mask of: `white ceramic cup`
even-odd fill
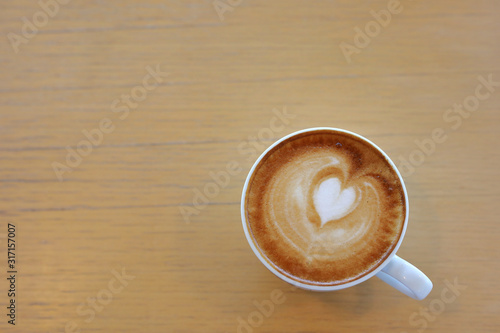
[[[331,291],[338,290],[354,286],[365,281],[374,276],[378,277],[382,280],[403,293],[415,299],[420,300],[424,299],[432,290],[433,284],[429,278],[413,265],[396,255],[396,253],[402,242],[408,225],[409,209],[409,205],[407,191],[401,175],[393,162],[382,149],[369,140],[355,133],[342,129],[322,127],[301,130],[290,134],[273,143],[270,147],[266,149],[256,161],[250,170],[243,188],[241,203],[241,215],[244,232],[247,240],[250,246],[257,257],[270,271],[283,280],[293,285],[303,289],[315,291]],[[326,130],[336,132],[347,133],[369,144],[380,152],[387,160],[397,174],[401,182],[404,192],[406,204],[406,214],[402,233],[396,245],[391,253],[384,262],[371,272],[363,276],[356,280],[343,284],[330,286],[305,284],[285,276],[268,261],[264,258],[255,241],[251,235],[246,217],[245,199],[249,182],[256,168],[262,159],[277,145],[299,134],[306,132],[313,132],[319,130],[323,131]]]

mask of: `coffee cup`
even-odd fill
[[[323,127],[302,130],[285,136],[274,143],[262,153],[250,170],[243,188],[241,202],[241,218],[246,239],[257,258],[277,277],[299,288],[314,291],[334,291],[354,286],[376,276],[401,292],[417,300],[422,300],[430,293],[433,285],[429,278],[413,265],[396,255],[407,229],[409,213],[408,194],[402,177],[395,165],[383,150],[366,138],[347,130]]]

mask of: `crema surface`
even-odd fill
[[[392,252],[398,241],[404,226],[406,207],[404,191],[398,176],[384,156],[378,150],[359,138],[343,132],[319,131],[300,134],[278,145],[263,158],[255,170],[247,188],[246,200],[247,224],[257,246],[266,259],[276,268],[289,277],[309,284],[334,285],[350,282],[374,270]]]

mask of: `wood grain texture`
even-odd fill
[[[347,63],[339,45],[343,42],[353,44],[356,26],[362,29],[374,18],[369,12],[387,9],[388,1],[279,1],[243,0],[220,20],[211,0],[71,1],[64,5],[15,53],[8,36],[22,35],[23,17],[31,21],[41,9],[36,1],[21,0],[2,3],[0,13],[0,141],[0,326],[2,332],[66,332],[74,324],[74,332],[412,332],[497,332],[500,294],[499,238],[500,86],[478,104],[478,109],[460,120],[444,118],[448,109],[475,94],[479,75],[500,82],[500,2],[493,0],[463,1],[401,1],[402,10]],[[239,211],[240,191],[254,157],[240,149],[255,144],[259,153],[274,140],[293,131],[314,126],[341,127],[364,135],[382,147],[397,163],[418,155],[415,140],[422,142],[438,127],[445,131],[448,138],[405,177],[410,199],[411,221],[399,254],[420,268],[434,281],[434,289],[427,299],[417,303],[375,279],[343,291],[322,294],[294,290],[267,271],[253,255],[242,232]],[[59,182],[51,164],[66,164],[67,146],[74,148],[106,117],[115,128]],[[17,225],[17,326],[7,325],[6,235],[8,222]],[[112,108],[113,101],[141,86],[148,67],[158,66],[169,74],[123,119]],[[241,168],[187,222],[180,211],[192,208],[194,193],[212,182],[210,173],[223,171],[231,161]],[[268,317],[256,315],[256,302],[262,304],[277,289],[283,292],[284,302],[276,304]],[[294,118],[270,136],[265,133],[275,112],[286,109]],[[448,305],[440,301],[448,280],[468,286]],[[110,283],[123,268],[130,277],[122,291],[110,293]],[[249,321],[256,327],[238,328],[238,318]],[[97,297],[101,303],[94,311],[87,303]],[[430,306],[427,318],[419,312]]]

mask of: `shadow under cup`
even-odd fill
[[[407,224],[408,202],[404,183],[395,165],[383,151],[370,141],[352,132],[331,128],[314,128],[293,133],[279,140],[269,147],[257,160],[250,171],[244,186],[241,205],[243,227],[250,246],[261,262],[278,277],[301,288],[321,291],[341,289],[360,283],[376,274],[392,258],[402,241]]]

